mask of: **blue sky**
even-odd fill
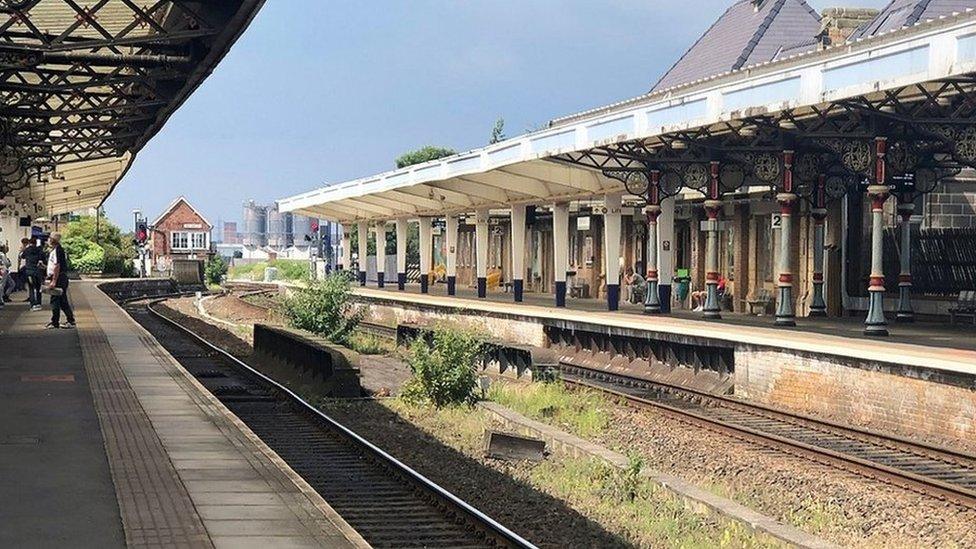
[[[129,229],[132,209],[140,208],[152,219],[177,196],[184,195],[211,220],[240,220],[242,201],[251,198],[263,203],[320,186],[389,170],[398,154],[430,143],[462,150],[485,145],[495,118],[504,117],[508,136],[544,125],[549,119],[643,93],[730,4],[729,0],[471,0],[376,0],[369,2],[326,0],[268,0],[251,26],[211,76],[140,153],[132,169],[106,203],[106,212],[116,222]],[[885,0],[839,0],[845,6],[883,7]],[[838,4],[837,0],[810,0],[816,10]]]

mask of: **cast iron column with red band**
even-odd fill
[[[649,314],[658,314],[662,312],[658,285],[659,281],[658,271],[659,267],[658,256],[659,237],[658,230],[658,218],[662,211],[660,203],[660,170],[651,170],[648,191],[648,205],[646,211],[648,227],[647,256],[647,284],[644,307],[644,313]]]
[[[712,161],[710,165],[710,181],[704,205],[707,217],[706,264],[706,298],[703,310],[703,316],[707,319],[721,319],[721,307],[718,292],[718,286],[720,277],[719,268],[719,252],[718,248],[719,224],[719,217],[722,207],[719,192],[719,161]]]
[[[884,204],[890,195],[886,182],[885,158],[886,148],[886,139],[878,136],[875,140],[875,171],[873,184],[868,187],[867,193],[871,201],[872,217],[871,254],[871,270],[869,286],[869,306],[865,322],[865,335],[872,336],[885,336],[889,334],[883,308],[883,301],[885,289],[884,285],[883,260],[883,216]]]
[[[907,193],[902,193],[899,197],[897,209],[901,219],[901,242],[899,284],[899,298],[896,318],[896,322],[914,322],[914,315],[911,298],[912,283],[911,264],[911,218],[914,212],[914,204]]]
[[[825,175],[820,175],[814,194],[814,206],[811,211],[811,215],[814,221],[813,264],[813,295],[809,313],[809,317],[821,317],[826,316],[826,305],[824,295],[824,269],[825,223],[827,215],[826,204]]]
[[[795,326],[795,312],[793,294],[793,275],[790,263],[792,234],[792,218],[797,196],[794,192],[792,173],[794,152],[786,149],[783,153],[783,170],[782,191],[776,197],[780,207],[781,225],[781,234],[779,250],[779,273],[777,285],[778,289],[777,305],[774,323],[778,326]]]

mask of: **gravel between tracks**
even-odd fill
[[[976,547],[976,511],[950,504],[856,475],[762,448],[723,435],[707,432],[655,411],[609,404],[612,429],[596,437],[597,441],[620,451],[636,451],[646,458],[648,467],[674,474],[699,485],[708,487],[743,504],[844,546],[887,547]]]

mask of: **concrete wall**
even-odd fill
[[[368,306],[367,321],[392,326],[405,323],[426,326],[442,324],[475,330],[490,337],[501,339],[514,344],[529,345],[542,347],[546,345],[546,339],[542,324],[530,319],[520,320],[494,317],[473,311],[466,312],[462,309],[436,309],[424,307],[405,307],[400,305],[371,302]]]

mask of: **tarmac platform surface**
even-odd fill
[[[186,372],[149,334],[91,282],[73,282],[69,291],[78,322],[78,329],[44,330],[51,311],[29,312],[21,292],[0,311],[0,531],[0,547],[354,547],[366,544],[297,474]]]

